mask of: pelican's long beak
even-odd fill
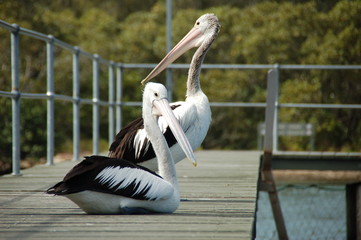
[[[189,31],[186,35],[161,61],[141,83],[144,85],[147,82],[156,76],[163,71],[166,67],[172,63],[183,54],[190,49],[194,47],[199,47],[203,41],[204,37],[204,34],[198,28],[194,27]]]
[[[163,98],[163,99],[153,101],[153,105],[156,109],[155,110],[160,112],[160,114],[164,117],[168,124],[174,136],[187,157],[193,164],[195,166],[197,165],[195,156],[193,152],[193,150],[189,142],[178,121],[174,115],[172,109],[170,108],[168,100]]]

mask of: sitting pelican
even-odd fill
[[[94,156],[88,157],[69,171],[62,181],[47,190],[47,194],[53,194],[67,197],[76,204],[84,211],[89,214],[133,214],[156,213],[172,213],[178,208],[180,200],[179,189],[174,162],[168,146],[164,137],[157,124],[157,118],[162,115],[188,158],[196,165],[196,161],[191,147],[186,137],[174,115],[169,105],[167,98],[167,90],[162,84],[156,83],[148,83],[145,87],[143,95],[143,110],[144,128],[152,145],[158,160],[159,175],[143,167],[122,159],[117,159],[100,156]]]
[[[184,102],[176,102],[172,104],[173,113],[177,118],[191,145],[193,150],[197,149],[203,141],[209,128],[211,121],[211,111],[208,99],[201,89],[199,76],[201,69],[201,65],[209,48],[217,36],[220,29],[218,18],[213,14],[204,14],[196,22],[194,26],[186,35],[167,55],[152,71],[142,82],[146,82],[155,77],[180,56],[191,48],[198,47],[192,59],[188,74],[186,98]],[[123,158],[151,169],[157,171],[157,164],[154,152],[143,125],[143,118],[137,118],[126,126],[116,135],[115,140],[111,145],[109,149],[109,157]],[[158,121],[158,124],[164,134],[172,153],[173,158],[176,163],[186,157],[169,129],[167,124],[161,116]]]

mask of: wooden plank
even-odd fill
[[[0,239],[134,239],[250,239],[255,212],[256,198],[256,192],[260,152],[228,151],[200,151],[195,153],[199,164],[195,169],[192,164],[186,160],[176,165],[181,191],[181,203],[179,208],[174,214],[134,215],[86,215],[76,205],[66,198],[51,196],[44,193],[47,188],[61,179],[65,174],[76,162],[69,161],[52,166],[39,166],[23,171],[23,176],[17,177],[9,175],[0,177]]]

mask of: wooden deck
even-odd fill
[[[86,215],[74,204],[66,198],[50,196],[43,193],[48,187],[62,179],[64,175],[76,162],[69,161],[51,166],[37,166],[23,171],[23,176],[17,177],[9,175],[0,177],[0,239],[121,239],[173,239],[250,239],[255,212],[256,200],[256,191],[260,152],[238,151],[197,151],[196,155],[198,162],[197,169],[188,161],[184,160],[176,166],[180,184],[182,200],[179,208],[174,214],[158,215]]]

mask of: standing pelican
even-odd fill
[[[143,96],[143,110],[144,128],[152,145],[158,160],[159,175],[145,168],[125,160],[98,156],[94,156],[88,157],[72,169],[65,177],[62,181],[47,190],[48,194],[64,195],[75,203],[88,214],[124,214],[147,213],[155,212],[162,213],[172,213],[178,208],[180,199],[179,189],[174,162],[166,141],[157,124],[157,119],[161,114],[171,129],[178,142],[189,159],[196,165],[196,161],[191,147],[186,137],[168,104],[167,98],[167,91],[162,84],[154,83],[148,83],[145,88]]]
[[[201,69],[201,65],[209,48],[217,36],[220,29],[218,18],[213,14],[205,14],[198,19],[193,27],[188,33],[165,57],[141,83],[144,83],[155,77],[169,65],[188,50],[194,47],[198,47],[192,59],[188,74],[186,98],[184,102],[176,102],[172,104],[173,111],[194,150],[200,146],[206,136],[211,120],[211,111],[208,99],[201,89],[199,76]],[[119,132],[110,147],[109,152],[109,157],[123,158],[149,168],[153,170],[157,170],[156,158],[150,142],[149,141],[146,132],[143,128],[143,118],[138,118],[129,124]],[[165,136],[169,146],[175,162],[182,160],[185,156],[176,140],[170,131],[167,124],[161,116],[158,121],[158,124]]]

